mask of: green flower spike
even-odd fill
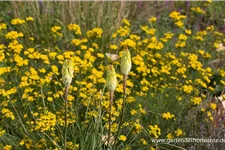
[[[121,73],[126,76],[128,75],[130,71],[132,66],[131,59],[130,51],[127,49],[126,49],[122,52],[121,63],[120,65]]]
[[[72,81],[74,71],[73,69],[74,65],[72,61],[73,60],[67,59],[66,59],[63,64],[62,69],[62,76],[63,82],[65,85],[66,86],[70,85]]]
[[[111,65],[110,64],[107,68],[107,72],[105,73],[107,73],[106,78],[106,86],[108,90],[108,91],[113,92],[111,91],[115,91],[117,83],[117,79],[115,70],[113,66]]]

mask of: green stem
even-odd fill
[[[108,137],[108,148],[110,145],[110,139],[111,125],[111,112],[113,100],[114,91],[110,91],[110,102],[109,115],[109,124]]]
[[[67,118],[68,104],[67,105],[68,99],[69,85],[67,85],[65,89],[65,94],[64,92],[65,96],[65,119],[64,117],[65,121],[65,124],[64,129],[65,127],[64,140],[64,150],[66,150],[67,144],[67,137],[66,139],[67,135]]]
[[[126,84],[127,76],[125,75],[123,75],[123,101],[122,108],[121,121],[121,125],[123,122],[124,112],[125,108],[126,94]]]
[[[127,76],[125,75],[123,75],[123,98],[122,107],[121,116],[118,128],[118,130],[115,140],[115,144],[117,141],[117,139],[120,134],[121,130],[121,128],[120,130],[122,123],[123,125],[123,120],[125,107],[126,95],[126,84]]]

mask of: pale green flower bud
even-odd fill
[[[121,72],[122,74],[127,76],[128,75],[130,71],[132,66],[130,52],[128,49],[124,49],[126,50],[122,51],[121,63],[120,66]]]
[[[107,67],[106,78],[106,86],[108,90],[109,91],[111,91],[109,92],[115,91],[117,83],[117,79],[115,70],[113,66],[111,65]]]
[[[66,86],[70,85],[72,81],[74,70],[74,65],[72,61],[73,60],[67,59],[66,59],[63,64],[62,69],[62,76],[63,82],[65,85]]]

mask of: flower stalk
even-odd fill
[[[121,118],[119,123],[118,132],[116,137],[116,141],[121,131],[120,129],[122,124],[123,124],[123,120],[125,108],[126,96],[126,86],[127,78],[132,66],[131,59],[130,51],[129,51],[127,47],[126,49],[123,50],[122,53],[121,61],[120,66],[121,72],[123,75],[123,100],[122,105]]]
[[[108,146],[110,146],[109,143],[110,143],[111,129],[111,113],[113,102],[114,91],[115,91],[117,83],[116,73],[114,67],[111,65],[109,65],[107,69],[106,82],[106,86],[110,94],[110,104],[109,108],[110,106],[109,111],[109,119],[108,124],[109,122],[108,138]]]
[[[69,87],[72,81],[74,71],[73,69],[74,65],[72,61],[73,60],[68,59],[64,61],[62,68],[62,76],[63,82],[65,85],[64,97],[65,107],[65,117],[64,119],[65,123],[64,130],[65,128],[64,133],[64,150],[66,150],[67,144],[67,119],[68,105],[68,101]]]

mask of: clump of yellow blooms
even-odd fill
[[[165,118],[166,120],[170,119],[175,118],[175,115],[170,113],[171,112],[166,112],[168,113],[163,113],[162,116],[162,118]]]
[[[40,114],[40,117],[36,120],[36,124],[34,128],[34,130],[39,130],[40,132],[44,132],[50,130],[55,130],[55,126],[57,121],[56,119],[56,115],[50,112],[46,112],[42,114]]]
[[[151,136],[152,134],[154,138],[159,138],[159,137],[161,134],[161,129],[157,126],[159,125],[153,125],[155,126],[151,125],[149,127],[149,132]]]
[[[19,33],[16,31],[12,31],[10,32],[9,32],[5,35],[6,39],[10,39],[14,40],[20,37],[23,37],[24,36],[22,32],[19,32]]]
[[[25,22],[25,20],[17,18],[15,20],[14,18],[11,22],[12,25],[18,25],[26,23]]]
[[[7,108],[3,108],[1,111],[1,112],[6,118],[10,118],[12,120],[16,119],[15,118],[14,114],[8,109]]]
[[[171,13],[170,12],[170,16],[169,14],[170,18],[171,18],[175,21],[175,25],[179,27],[183,28],[184,22],[183,24],[183,19],[187,18],[186,17],[185,15],[181,15],[179,12],[175,11]]]
[[[77,35],[81,35],[81,30],[79,25],[75,24],[70,24],[67,26],[70,31],[75,31],[73,32]]]
[[[6,29],[7,28],[7,24],[4,23],[0,23],[0,31]]]
[[[191,10],[197,13],[204,14],[205,14],[205,11],[199,7],[192,7]]]
[[[191,103],[192,101],[194,105],[200,105],[202,101],[201,97],[195,97],[191,99]]]
[[[87,31],[87,37],[92,37],[96,36],[97,38],[101,38],[103,31],[101,28],[94,28],[91,30]]]
[[[62,37],[62,35],[61,30],[62,30],[60,26],[53,26],[51,29],[52,32],[55,37],[56,35],[60,37]]]

